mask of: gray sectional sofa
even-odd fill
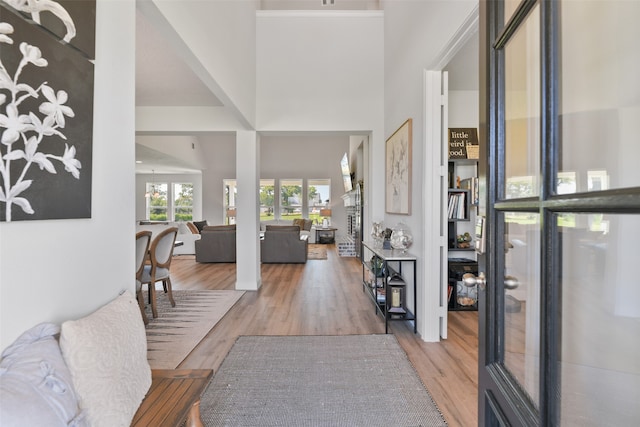
[[[281,226],[267,225],[264,233],[264,237],[261,241],[261,263],[306,263],[308,251],[308,236],[300,233],[300,227],[296,226]]]
[[[236,225],[217,225],[215,226],[204,226],[200,234],[201,238],[195,242],[195,253],[197,262],[210,263],[236,263]]]

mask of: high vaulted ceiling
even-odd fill
[[[216,97],[187,64],[175,51],[164,35],[147,19],[142,11],[138,10],[136,24],[136,106],[223,106],[222,102]],[[376,10],[381,8],[379,0],[332,0],[312,0],[260,0],[259,5],[262,10]],[[461,50],[460,54],[452,60],[447,68],[449,72],[449,89],[454,90],[477,90],[477,37],[471,39],[469,45]],[[149,173],[154,170],[158,173],[194,172],[180,161],[150,148],[136,144],[136,161],[142,163],[135,166],[138,173]]]

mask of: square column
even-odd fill
[[[259,212],[260,156],[259,137],[255,131],[236,131],[236,177],[238,188],[238,196],[236,202],[236,244],[237,248],[236,265],[236,290],[258,290],[261,285],[260,260],[260,221]]]

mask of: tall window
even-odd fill
[[[173,183],[173,202],[174,221],[193,221],[193,183]]]
[[[287,219],[302,218],[302,205],[303,201],[302,196],[302,179],[285,179],[280,181],[280,217],[283,219]]]
[[[147,182],[146,185],[147,215],[150,221],[168,221],[168,200],[167,195],[168,183],[163,183]]]
[[[308,214],[308,218],[317,223],[321,221],[320,212],[321,209],[330,207],[330,179],[308,179],[307,184]]]
[[[262,179],[260,182],[259,198],[260,200],[260,221],[270,220],[274,219],[275,215],[275,181],[272,179]]]
[[[224,185],[224,216],[226,224],[236,224],[236,209],[237,187],[237,181],[234,179],[226,179],[223,181]]]

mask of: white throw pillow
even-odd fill
[[[64,322],[61,327],[60,344],[63,356],[70,371],[81,408],[86,411],[90,425],[94,427],[110,427],[129,426],[133,417],[151,384],[151,371],[147,358],[147,346],[145,330],[138,304],[131,292],[127,291],[103,307],[88,316],[78,320]]]
[[[73,388],[71,375],[64,361],[55,336],[59,331],[59,326],[51,323],[42,323],[25,332],[11,345],[4,350],[0,364],[0,425],[7,427],[37,426],[42,427],[76,427],[87,426],[84,415],[79,409],[76,394]]]

